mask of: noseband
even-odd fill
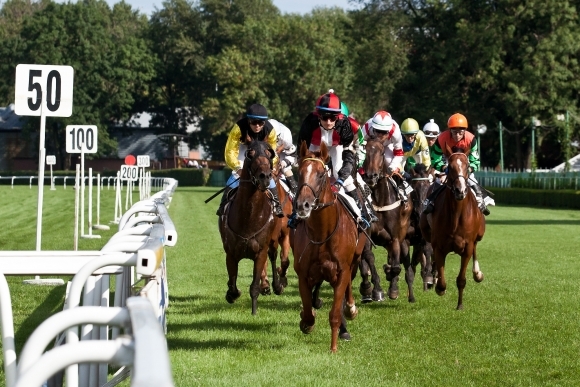
[[[319,198],[326,183],[326,173],[328,169],[322,160],[315,158],[304,158],[301,162],[308,161],[315,161],[320,162],[323,166],[325,171],[322,175],[317,178],[317,184],[318,188],[317,190],[308,183],[304,183],[298,187],[296,196],[294,200],[296,200],[300,194],[301,190],[304,186],[308,187],[312,192],[315,198],[312,210],[315,211],[331,205],[335,202],[334,201],[325,203],[321,203]]]
[[[252,159],[251,159],[246,156],[244,161],[244,165],[246,165],[246,161],[249,161],[247,170],[248,170],[250,177],[250,179],[242,179],[240,178],[239,182],[250,182],[255,186],[259,188],[259,182],[258,178],[255,177],[255,173],[252,169],[251,167],[251,163]]]

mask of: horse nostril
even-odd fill
[[[378,174],[377,173],[373,173],[375,174],[372,174],[372,178],[374,179],[378,178]]]
[[[307,209],[311,206],[310,205],[307,201],[306,203],[303,204],[305,205],[303,205],[305,209]]]

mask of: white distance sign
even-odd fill
[[[52,155],[47,155],[46,158],[46,164],[49,165],[56,165],[56,156]]]
[[[66,153],[97,153],[97,125],[67,125],[65,132],[66,134]]]
[[[137,166],[140,167],[149,167],[150,165],[150,156],[148,155],[138,155],[137,158]]]
[[[137,181],[138,179],[138,167],[134,165],[121,165],[120,174],[120,179],[123,181]]]
[[[72,116],[74,69],[70,66],[42,65],[30,64],[20,64],[16,66],[15,99],[15,114],[23,116],[47,116],[68,117]]]

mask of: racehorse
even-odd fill
[[[219,217],[219,229],[226,254],[226,264],[229,278],[228,287],[225,298],[228,303],[232,303],[240,297],[241,293],[237,287],[238,264],[241,259],[248,258],[254,260],[253,273],[253,279],[249,290],[252,301],[252,314],[255,315],[257,311],[257,299],[260,292],[260,279],[267,260],[269,246],[276,223],[273,219],[272,206],[266,192],[272,176],[272,161],[276,155],[267,143],[260,141],[253,141],[248,145],[239,182],[239,187],[232,202],[225,208],[224,215]]]
[[[366,156],[363,166],[364,174],[362,175],[363,179],[371,189],[374,209],[379,220],[371,225],[370,232],[371,238],[376,245],[382,246],[388,251],[388,263],[383,266],[387,279],[390,283],[388,297],[394,300],[399,297],[398,282],[398,276],[401,271],[400,262],[402,261],[405,268],[405,277],[408,287],[408,302],[414,302],[413,286],[414,274],[410,267],[409,247],[405,240],[410,221],[410,215],[412,211],[412,203],[408,202],[404,203],[398,199],[398,190],[392,176],[389,176],[384,156],[384,144],[372,135],[367,139],[366,150]]]
[[[287,285],[287,271],[290,263],[289,259],[290,243],[290,233],[291,229],[287,226],[287,217],[273,219],[276,224],[273,231],[270,242],[268,252],[268,256],[271,263],[273,281],[274,293],[278,295],[282,294]],[[289,214],[292,212],[292,202],[290,196],[281,185],[278,177],[274,179],[277,181],[278,196],[280,199],[282,208],[284,213]],[[261,295],[270,295],[270,286],[267,274],[267,261],[262,274],[261,283]],[[277,268],[276,264],[278,253],[278,248],[280,248],[280,262],[281,266]]]
[[[329,315],[329,321],[331,328],[331,351],[336,353],[338,337],[343,315],[346,319],[353,320],[358,313],[352,291],[352,280],[355,275],[361,254],[367,237],[359,231],[356,221],[351,217],[347,210],[332,191],[327,166],[329,159],[328,150],[324,142],[320,145],[320,151],[314,152],[309,151],[305,142],[302,142],[300,149],[298,189],[295,200],[296,212],[301,221],[295,231],[292,245],[294,256],[294,268],[297,274],[302,305],[300,328],[303,333],[311,333],[315,324],[315,314],[312,308],[321,306],[321,302],[318,298],[318,291],[323,281],[329,282],[334,291],[333,303]]]
[[[417,164],[410,170],[411,178],[411,186],[413,190],[409,195],[413,204],[413,211],[411,214],[411,220],[410,225],[407,231],[406,239],[408,244],[413,247],[413,251],[411,259],[411,267],[415,274],[418,263],[421,267],[421,275],[423,279],[423,286],[425,291],[433,288],[432,259],[432,248],[431,243],[423,238],[420,228],[420,218],[425,206],[424,202],[427,196],[433,178],[424,164]]]
[[[435,289],[438,295],[444,295],[447,287],[445,276],[445,261],[448,253],[453,252],[461,256],[461,268],[456,280],[458,291],[458,299],[457,310],[463,309],[463,293],[466,283],[466,272],[469,261],[473,256],[473,277],[476,282],[480,282],[485,278],[480,270],[476,254],[476,245],[483,237],[485,230],[485,219],[478,207],[475,195],[470,191],[467,181],[469,177],[469,164],[467,156],[469,152],[465,153],[461,150],[454,152],[447,146],[446,151],[448,158],[448,170],[444,189],[435,200],[434,212],[430,214],[422,214],[420,221],[421,230],[425,238],[432,244],[437,275]]]

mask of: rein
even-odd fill
[[[320,194],[321,194],[326,182],[326,180],[321,184],[319,184],[319,189],[315,190],[310,184],[304,183],[298,187],[295,197],[295,201],[298,196],[301,190],[304,186],[308,187],[313,193],[315,198],[312,210],[313,211],[319,210],[334,204],[336,200],[336,195],[334,195],[334,200],[330,202],[323,203],[319,203],[320,199],[319,198]],[[317,158],[305,158],[301,161],[316,161],[321,163],[326,171],[328,170],[327,166],[325,165],[323,161]],[[327,176],[324,174],[318,179],[321,180]]]

